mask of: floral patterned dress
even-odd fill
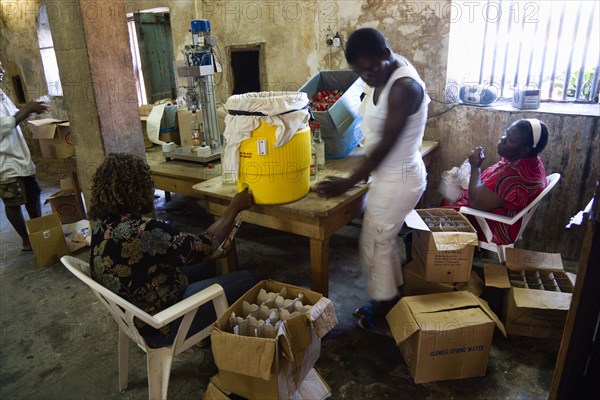
[[[211,233],[205,232],[201,235],[197,235],[180,232],[164,222],[132,215],[125,215],[94,222],[92,233],[90,262],[92,278],[110,290],[152,315],[156,314],[181,300],[188,284],[187,276],[181,271],[180,267],[196,262],[200,262],[215,252],[219,244]],[[169,334],[169,325],[157,330],[136,319],[136,325],[143,336],[165,335]]]

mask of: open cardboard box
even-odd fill
[[[34,218],[26,221],[28,236],[30,241],[39,266],[42,267],[52,265],[59,261],[61,257],[69,253],[62,227],[59,219],[56,214],[50,214],[38,218]]]
[[[414,260],[402,267],[404,282],[402,288],[403,296],[410,296],[466,290],[478,296],[484,291],[485,287],[483,282],[475,272],[471,272],[471,276],[467,282],[452,283],[434,282],[430,282],[426,280],[420,267]]]
[[[571,301],[575,278],[573,274],[566,273],[563,268],[560,254],[552,254],[512,248],[506,248],[506,265],[484,264],[485,286],[507,289],[504,300],[503,319],[508,334],[541,338],[561,339]]]
[[[42,156],[43,158],[56,159],[64,159],[75,155],[75,148],[72,140],[70,126],[68,121],[53,119],[40,119],[28,121],[29,126],[32,130],[32,137],[39,140]]]
[[[67,224],[63,224],[62,228],[65,238],[68,250],[72,253],[84,247],[91,247],[91,232],[90,223],[88,219],[84,219],[73,223]]]
[[[478,243],[477,232],[465,217],[455,210],[438,208],[439,209],[424,209],[411,211],[405,221],[408,226],[414,229],[412,244],[412,257],[421,267],[426,280],[430,282],[446,282],[451,283],[466,282],[470,279],[474,248]]]
[[[485,375],[494,329],[496,325],[505,336],[504,326],[485,302],[470,292],[464,291],[403,297],[386,316],[394,337],[408,366],[415,383],[422,383],[465,378]]]
[[[299,287],[270,280],[265,280],[260,282],[241,297],[217,320],[211,334],[212,351],[219,372],[215,379],[219,382],[218,386],[223,392],[236,394],[251,399],[291,399],[313,367],[320,354],[321,338],[338,324],[332,302],[318,293]],[[243,302],[255,303],[261,288],[269,292],[278,292],[285,286],[292,299],[302,292],[308,304],[313,305],[311,311],[286,320],[275,339],[241,336],[229,332],[229,317],[233,312],[242,316]]]

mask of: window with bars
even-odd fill
[[[489,0],[485,1],[452,1],[452,9],[448,66],[448,80],[459,85],[479,84],[493,86],[500,98],[511,98],[514,90],[539,89],[542,101],[553,101],[598,103],[600,51],[600,16],[600,6],[596,0],[571,1],[541,1]]]

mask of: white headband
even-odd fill
[[[541,122],[537,119],[527,119],[527,120],[530,124],[532,128],[533,136],[533,148],[536,148],[538,144],[541,137],[541,130],[542,130],[541,126]]]

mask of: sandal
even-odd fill
[[[365,331],[385,336],[392,337],[391,331],[386,319],[384,316],[368,316],[361,318],[358,322],[358,326]]]
[[[369,305],[355,309],[352,315],[357,318],[363,318],[370,317],[383,316],[387,313],[383,309],[380,304],[372,304],[374,305]]]
[[[388,313],[399,300],[401,298],[401,294],[392,300],[386,301],[378,301],[372,300],[370,305],[365,306],[354,310],[353,315],[354,317],[361,318],[369,317],[384,316]]]

